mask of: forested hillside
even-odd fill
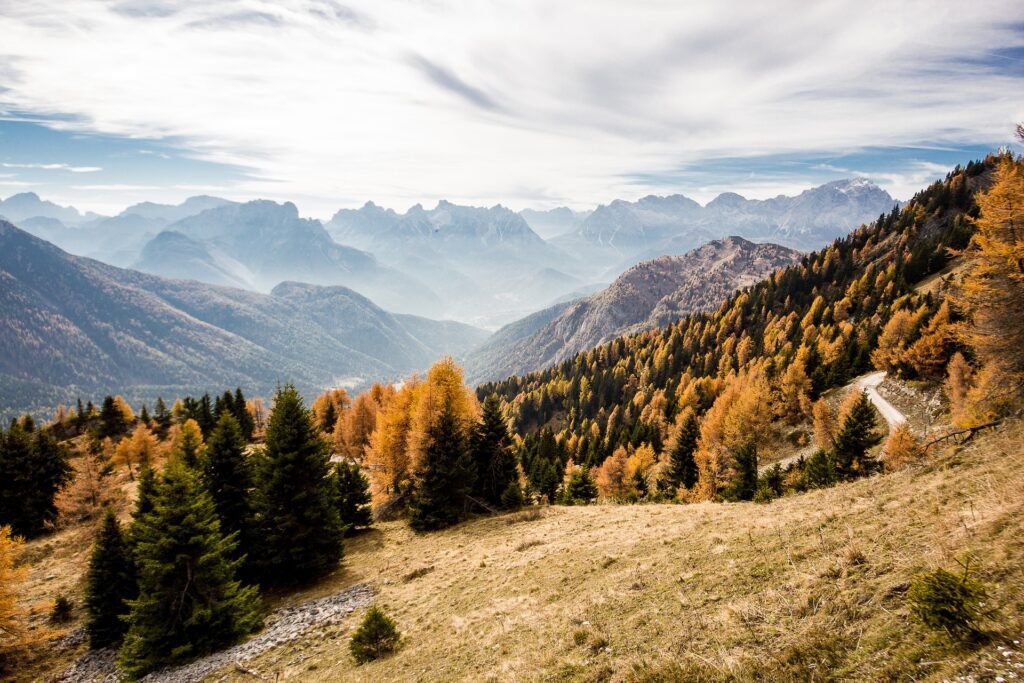
[[[663,328],[620,338],[567,360],[547,370],[478,387],[479,398],[496,392],[516,431],[525,437],[524,464],[536,484],[551,489],[561,480],[568,457],[578,465],[598,466],[622,447],[629,452],[647,445],[656,453],[675,445],[690,418],[713,417],[702,424],[700,448],[707,458],[720,449],[735,450],[745,438],[778,418],[794,422],[811,417],[811,405],[823,392],[875,367],[898,371],[902,376],[942,380],[948,360],[958,351],[971,355],[953,331],[964,310],[945,298],[945,290],[918,292],[915,284],[945,268],[956,251],[966,247],[974,230],[972,220],[978,213],[976,194],[988,186],[998,164],[1020,165],[1006,157],[993,157],[958,168],[904,205],[748,289],[738,292],[712,313],[696,313]]]

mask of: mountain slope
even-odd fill
[[[733,237],[711,242],[682,256],[667,256],[642,263],[630,269],[604,290],[585,299],[548,310],[548,315],[536,314],[510,330],[503,330],[467,358],[467,374],[473,381],[485,381],[536,370],[628,332],[660,326],[691,312],[712,309],[738,289],[751,285],[775,270],[796,263],[801,256],[798,252],[772,244],[755,244],[741,238]]]
[[[401,376],[424,367],[443,353],[459,353],[482,339],[482,331],[419,319],[409,326],[354,292],[295,285],[303,294],[301,302],[288,290],[276,296],[162,278],[109,266],[90,259],[72,256],[8,223],[0,221],[0,344],[6,350],[0,359],[0,410],[32,409],[72,400],[77,396],[123,391],[131,400],[153,400],[158,393],[213,390],[241,384],[266,395],[280,382],[291,381],[307,393],[340,383]],[[345,316],[325,317],[345,294],[356,303]]]

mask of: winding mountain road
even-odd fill
[[[891,431],[901,424],[907,421],[907,417],[877,392],[877,388],[884,380],[887,373],[883,371],[878,371],[855,379],[848,387],[852,389],[860,389],[866,392],[869,399],[886,421]],[[802,457],[807,458],[816,450],[816,446],[812,444],[801,449],[794,454],[782,459],[759,467],[759,471],[763,473],[776,464],[784,467],[797,461]]]

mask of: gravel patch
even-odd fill
[[[297,640],[313,628],[337,624],[357,609],[368,606],[374,597],[373,589],[368,584],[360,584],[336,594],[278,610],[269,616],[261,632],[247,641],[182,666],[154,672],[141,680],[147,683],[195,683],[228,665],[246,662],[277,646]],[[116,683],[123,680],[115,664],[117,652],[111,648],[87,652],[56,679],[56,683]]]

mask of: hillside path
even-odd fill
[[[859,377],[853,382],[853,386],[863,389],[867,394],[869,399],[887,422],[891,430],[907,421],[907,417],[878,393],[877,388],[884,380],[887,373],[883,370]]]
[[[869,399],[886,421],[891,431],[907,420],[906,416],[878,393],[877,388],[886,377],[886,371],[878,371],[855,379],[847,388],[862,388],[867,394]],[[817,447],[812,444],[798,450],[795,454],[775,462],[760,466],[759,470],[762,474],[778,463],[783,468],[797,461],[802,457],[807,458],[814,453]]]

